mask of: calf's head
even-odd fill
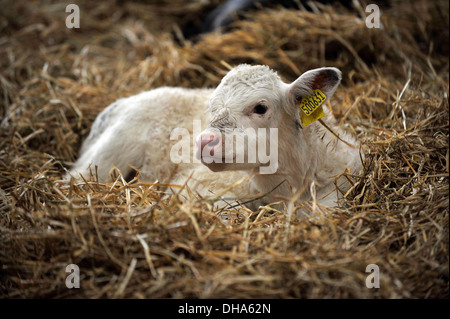
[[[304,128],[300,125],[299,105],[303,97],[311,95],[313,90],[320,89],[328,99],[332,96],[341,79],[341,73],[338,69],[330,67],[317,69],[306,72],[291,84],[284,83],[276,73],[266,66],[260,66],[240,65],[229,72],[222,80],[210,99],[210,108],[211,118],[207,128],[196,138],[196,156],[204,164],[214,171],[250,169],[256,167],[270,167],[265,173],[274,173],[277,168],[278,158],[278,139],[292,139],[299,130]],[[278,132],[283,132],[282,136],[278,136]]]

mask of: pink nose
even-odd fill
[[[216,134],[210,133],[202,133],[197,137],[196,142],[196,156],[198,160],[205,156],[212,156],[216,157],[221,156],[221,136]]]

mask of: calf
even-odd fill
[[[328,102],[341,80],[341,72],[335,68],[321,68],[306,72],[291,84],[284,83],[276,73],[266,66],[240,65],[229,72],[216,89],[188,89],[163,87],[116,101],[99,114],[81,150],[80,157],[71,170],[71,175],[89,175],[89,169],[98,166],[97,174],[101,181],[107,180],[111,169],[115,167],[125,176],[135,168],[139,169],[141,180],[152,182],[156,180],[173,184],[185,185],[201,196],[221,196],[222,200],[235,199],[243,201],[256,196],[260,198],[247,204],[249,208],[256,209],[259,205],[273,202],[277,198],[286,198],[296,194],[299,202],[315,199],[321,205],[334,206],[338,198],[336,184],[344,192],[349,186],[345,179],[335,177],[348,169],[356,174],[362,167],[360,149],[349,144],[357,144],[356,140],[334,125],[334,120],[326,105],[322,104],[324,114],[322,121],[338,135],[339,139],[317,121],[306,126],[300,114],[300,103],[311,96],[314,90],[320,90]],[[177,157],[178,151],[189,150],[188,156]],[[191,137],[179,139],[181,132]],[[267,150],[271,153],[268,161]]]

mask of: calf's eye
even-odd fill
[[[261,114],[265,114],[268,108],[266,105],[262,104],[259,104],[255,106],[253,110],[253,113],[263,115]]]

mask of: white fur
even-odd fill
[[[139,169],[141,180],[167,182],[182,185],[186,182],[191,191],[203,196],[221,195],[226,188],[225,197],[243,201],[259,193],[272,193],[247,205],[250,209],[274,201],[279,197],[289,197],[300,191],[299,202],[311,200],[314,192],[320,204],[334,206],[337,199],[334,176],[343,173],[347,168],[356,173],[361,169],[359,149],[350,147],[338,140],[317,121],[303,128],[298,127],[299,109],[294,98],[311,93],[309,83],[313,83],[316,76],[322,74],[338,75],[339,81],[324,81],[321,89],[327,96],[329,100],[340,81],[340,71],[334,68],[320,69],[307,72],[291,84],[283,83],[278,75],[267,67],[242,65],[230,71],[216,89],[190,89],[163,87],[118,100],[101,112],[92,126],[91,132],[82,147],[80,157],[70,172],[76,178],[78,173],[88,178],[90,168],[97,166],[99,179],[105,182],[111,169],[115,166],[125,176],[132,170],[131,166]],[[203,129],[233,127],[244,128],[253,127],[278,128],[278,171],[274,174],[258,174],[257,163],[253,169],[238,172],[232,164],[221,165],[216,173],[201,163],[175,164],[171,162],[169,154],[172,147],[176,142],[169,139],[172,130],[177,127],[188,129],[192,137],[192,120],[201,120]],[[356,140],[336,127],[328,108],[324,105],[325,116],[323,120],[344,140],[356,145]],[[251,113],[254,106],[262,101],[269,107],[266,114],[260,115]],[[338,182],[344,191],[349,187],[342,177]],[[227,189],[240,180],[248,180],[231,189]],[[195,148],[191,141],[191,151]]]

